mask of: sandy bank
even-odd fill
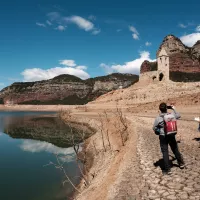
[[[90,183],[86,188],[83,179],[80,185],[81,193],[76,195],[78,200],[105,200],[138,199],[142,199],[142,196],[148,192],[148,188],[146,188],[147,183],[143,177],[144,172],[141,166],[141,162],[145,162],[144,159],[143,154],[140,153],[141,149],[145,149],[145,146],[139,146],[139,138],[143,140],[140,135],[140,130],[147,130],[143,136],[151,134],[157,149],[159,149],[157,140],[152,131],[153,120],[158,113],[158,109],[156,107],[152,110],[148,110],[144,112],[146,108],[144,104],[142,112],[138,113],[133,110],[130,112],[124,109],[127,120],[128,128],[125,138],[126,138],[123,145],[120,134],[120,125],[119,127],[120,121],[115,113],[115,109],[111,106],[107,113],[108,118],[103,114],[104,110],[102,104],[100,109],[99,105],[93,109],[90,106],[88,111],[77,111],[73,110],[72,114],[76,119],[76,121],[87,123],[98,131],[95,134],[87,140],[85,149],[88,159],[86,165],[88,165],[88,169],[87,178]],[[191,105],[193,106],[183,106],[179,105],[176,109],[182,113],[182,120],[179,124],[185,124],[185,119],[187,122],[187,127],[184,127],[180,128],[181,132],[185,133],[185,138],[190,128],[195,132],[198,123],[192,122],[194,118],[199,112],[199,106]],[[155,172],[161,177],[161,170],[156,167]],[[148,162],[149,167],[152,168],[154,159],[152,162]],[[156,155],[161,157],[160,151],[158,150]],[[101,128],[101,123],[103,123],[103,135]],[[192,143],[188,140],[188,144]],[[101,117],[98,116],[101,112]],[[178,134],[178,139],[181,137]],[[154,152],[150,155],[153,156]],[[97,108],[99,112],[96,112]],[[184,132],[186,128],[186,132]]]
[[[84,200],[96,200],[117,199],[121,200],[125,196],[132,198],[138,196],[140,191],[143,186],[141,179],[138,178],[142,173],[139,167],[139,162],[137,154],[137,136],[134,124],[127,120],[126,119],[127,129],[125,130],[123,125],[116,112],[98,115],[98,112],[94,116],[94,112],[86,112],[79,115],[76,113],[72,113],[72,118],[78,122],[82,123],[83,121],[93,128],[98,131],[88,139],[86,140],[85,144],[85,150],[87,159],[86,164],[88,171],[86,175],[90,185],[86,187],[82,179],[80,186],[81,193],[77,195],[77,199]],[[62,118],[67,120],[68,116]]]

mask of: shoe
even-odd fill
[[[171,170],[166,170],[162,172],[164,176],[165,175],[171,175],[172,174]]]
[[[184,169],[185,167],[185,165],[183,164],[181,164],[179,165],[180,169]]]

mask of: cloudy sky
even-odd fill
[[[158,48],[164,37],[168,34],[173,34],[180,38],[186,45],[191,46],[198,40],[200,40],[200,15],[199,11],[200,3],[199,1],[170,0],[166,1],[154,0],[151,1],[147,0],[140,1],[126,0],[121,1],[115,0],[103,0],[99,1],[89,0],[82,1],[78,0],[71,1],[67,0],[38,0],[30,1],[22,0],[14,1],[9,0],[0,2],[0,67],[1,71],[0,76],[0,89],[16,81],[32,81],[48,79],[61,74],[72,74],[84,79],[116,72],[138,74],[141,63],[145,60],[154,60]]]

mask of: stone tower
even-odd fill
[[[157,75],[157,80],[162,81],[168,81],[169,79],[169,56],[164,48],[163,47],[159,53],[158,52],[157,59],[158,66]]]

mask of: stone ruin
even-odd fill
[[[140,73],[140,81],[155,82],[164,81],[166,82],[170,80],[177,82],[193,82],[200,81],[200,40],[191,48],[186,46],[182,43],[180,39],[172,35],[168,35],[163,41],[157,52],[157,61],[154,62],[144,61],[141,66]]]

